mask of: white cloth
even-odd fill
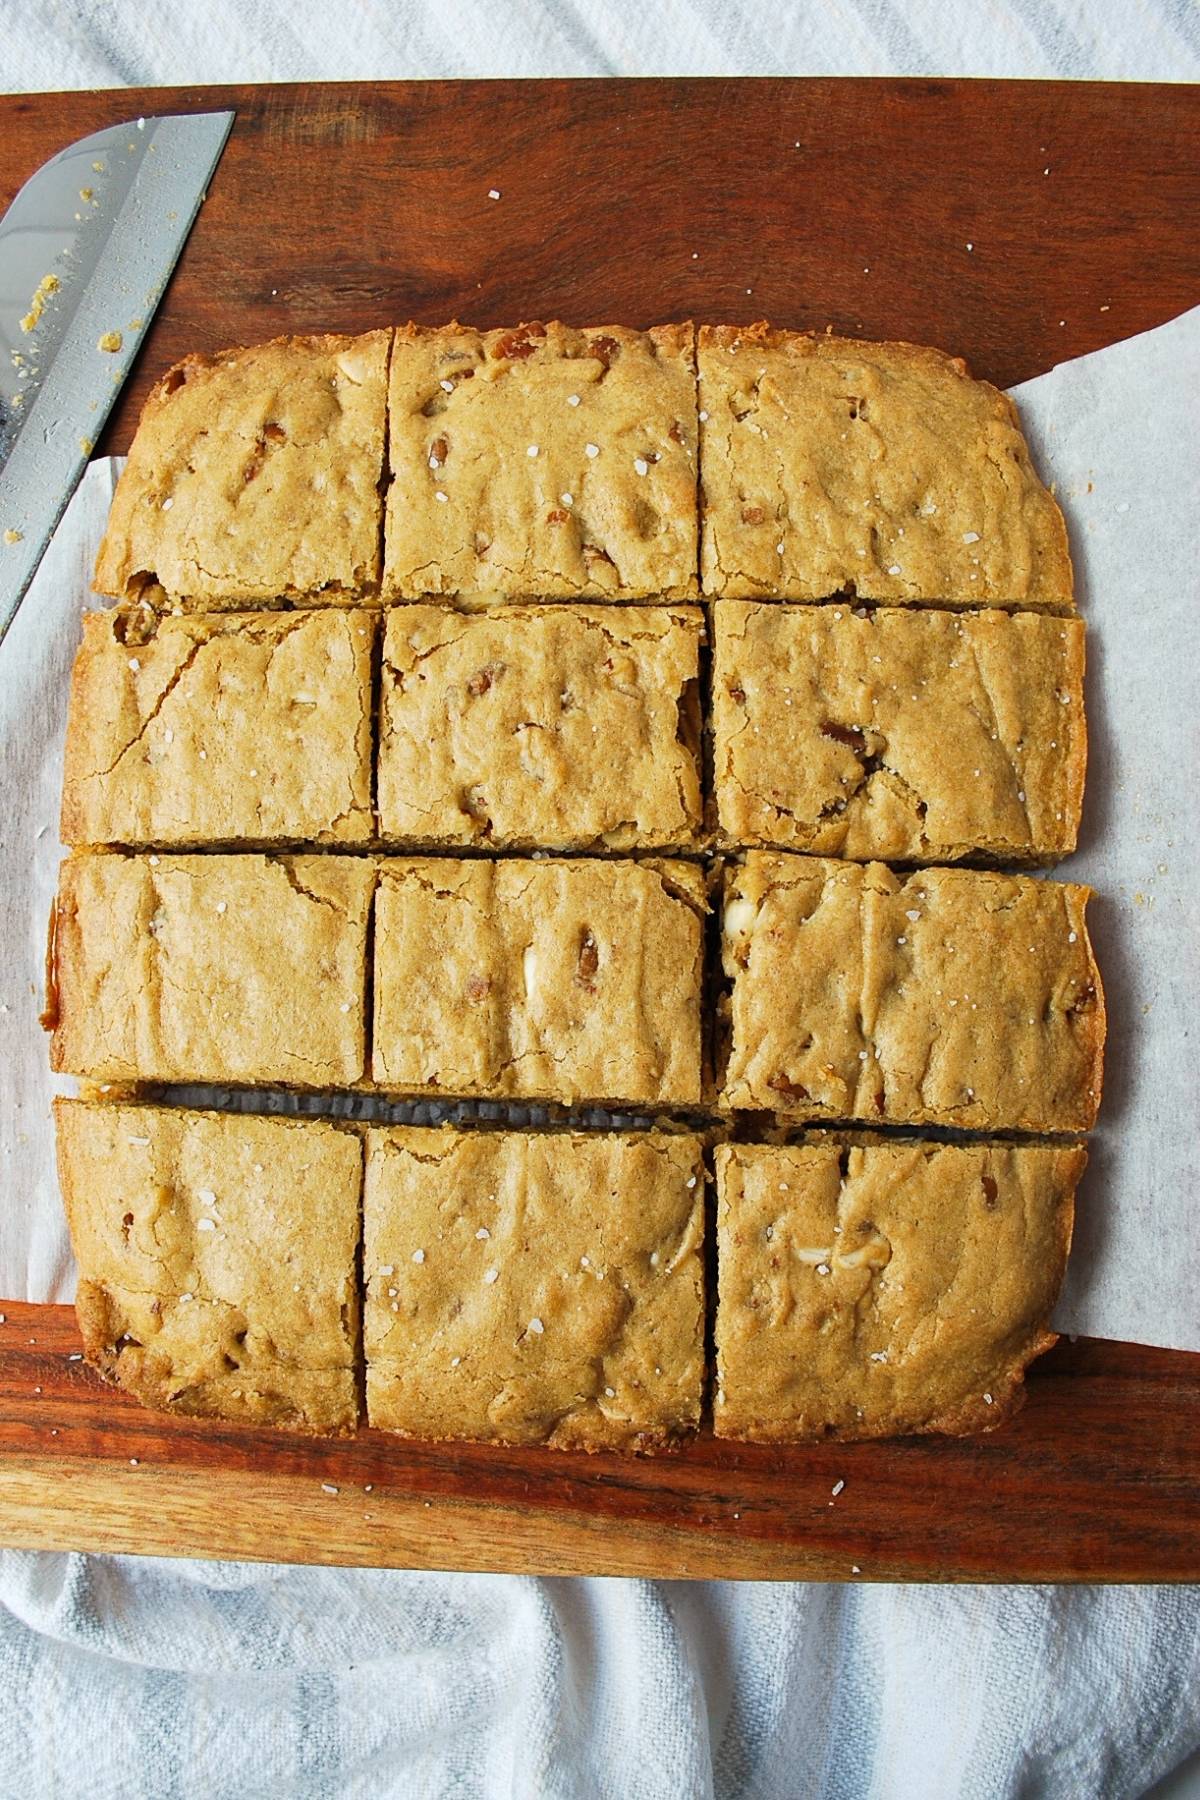
[[[1133,1800],[1200,1744],[1200,1611],[1195,1589],[1004,1589],[665,1584],[298,1569],[5,1552],[0,1562],[0,1793],[37,1800],[360,1799],[391,1794],[413,1800],[685,1800],[708,1795],[752,1800]],[[171,6],[160,0],[29,0],[3,8],[0,80],[11,89],[283,79],[556,74],[944,74],[1193,80],[1200,77],[1200,16],[1188,0],[857,0],[669,0],[655,8],[630,0],[446,0],[435,6],[367,0],[216,0]]]
[[[1188,1748],[1194,1730],[1200,1654],[1194,1610],[1184,1590],[801,1587],[312,1571],[9,1553],[0,1641],[6,1703],[0,1714],[0,1777],[5,1795],[96,1800],[379,1800],[476,1800],[900,1800],[1001,1799],[1121,1800],[1141,1793]]]

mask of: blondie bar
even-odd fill
[[[53,921],[47,1020],[53,1028],[51,1067],[104,1082],[197,1082],[321,1087],[358,1082],[364,1077],[367,922],[376,873],[371,860],[334,856],[81,854],[63,862]]]
[[[1071,565],[1062,513],[1034,472],[1012,401],[990,385],[970,379],[965,364],[932,348],[797,334],[756,327],[701,327],[698,347],[702,485],[701,569],[704,593],[721,598],[779,598],[812,601],[843,593],[875,601],[1011,606],[1061,612],[1073,610]]]
[[[384,592],[390,599],[486,592],[499,598],[681,599],[697,593],[696,418],[694,331],[690,324],[662,326],[643,333],[616,326],[581,331],[551,322],[483,333],[464,326],[399,328],[395,336],[389,384],[389,451],[392,480],[387,499]]]
[[[978,613],[891,608],[801,607],[730,601],[714,608],[713,726],[716,799],[721,835],[728,845],[772,845],[861,859],[949,862],[969,857],[1048,864],[1075,847],[1087,761],[1083,703],[1084,629],[1081,621],[991,610]]]
[[[209,607],[280,599],[331,602],[377,593],[380,579],[381,483],[385,451],[386,377],[391,331],[379,330],[364,335],[296,337],[186,359],[168,372],[150,394],[116,492],[95,572],[96,591],[130,601],[143,598]]]
[[[701,830],[699,649],[705,623],[699,608],[512,606],[501,615],[461,615],[439,607],[415,605],[391,610],[384,643],[378,778],[380,834],[392,843],[553,849],[687,847]]]
[[[375,922],[372,1074],[376,1084],[397,1092],[481,1097],[692,1105],[701,1100],[700,1003],[704,874],[691,864],[589,860],[394,859],[381,863]]]
[[[646,1450],[664,1447],[698,1425],[704,1364],[703,1171],[698,1139],[683,1135],[376,1129],[369,1131],[364,1210],[364,1329],[369,1423],[414,1437],[486,1439],[564,1448]]]
[[[371,795],[371,655],[375,616],[361,611],[323,610],[289,613],[143,616],[138,623],[122,612],[88,613],[73,673],[62,798],[62,837],[66,844],[171,845],[196,844],[362,842],[374,834]]]
[[[1072,1229],[1074,1191],[1087,1158],[1083,1149],[999,1144],[952,1145],[899,1141],[855,1146],[821,1138],[799,1145],[732,1144],[716,1148],[719,1286],[714,1430],[719,1437],[783,1441],[826,1437],[847,1439],[934,1432],[960,1435],[996,1427],[1021,1404],[1024,1368],[1056,1339],[1047,1324],[1061,1286]]]
[[[60,1180],[79,1272],[76,1308],[87,1359],[107,1378],[152,1407],[330,1434],[352,1431],[358,1418],[359,1304],[356,1275],[363,1151],[358,1135],[326,1122],[59,1100],[55,1103]]]
[[[1083,918],[1089,889],[1029,878],[935,867],[902,877],[879,865],[753,852],[727,873],[722,958],[733,991],[722,1003],[727,1038],[722,1104],[731,1109],[766,1109],[790,1116],[1050,1133],[1085,1130],[1094,1123],[1100,1094],[1105,1019],[1102,989]]]

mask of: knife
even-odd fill
[[[122,385],[189,233],[235,118],[232,111],[143,118],[86,137],[55,156],[29,179],[0,222],[0,642],[13,620]]]

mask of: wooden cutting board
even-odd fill
[[[146,90],[0,98],[0,208],[51,153],[90,131],[143,114],[231,106],[239,113],[224,159],[100,451],[124,450],[149,383],[183,353],[291,332],[461,318],[486,326],[556,316],[581,324],[753,320],[931,342],[965,355],[977,373],[1006,386],[1170,318],[1200,300],[1200,89],[1183,87],[947,81],[666,81],[650,80]],[[368,1431],[347,1444],[157,1417],[102,1386],[82,1365],[68,1309],[0,1303],[0,1541],[30,1546],[411,1566],[682,1576],[968,1580],[1163,1580],[1200,1578],[1200,1357],[1102,1343],[1062,1345],[1034,1370],[1026,1411],[991,1438],[784,1449],[699,1442],[675,1456],[642,1461],[398,1442]]]

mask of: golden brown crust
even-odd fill
[[[701,562],[703,591],[716,597],[818,600],[842,593],[879,602],[1014,606],[1068,613],[1074,609],[1071,565],[1061,511],[1035,474],[1011,399],[988,384],[970,379],[965,363],[928,347],[779,332],[765,325],[744,329],[701,327],[698,348],[703,506]]]
[[[721,836],[728,845],[770,845],[859,859],[944,863],[968,858],[1048,864],[1074,850],[1081,807],[1086,759],[1083,689],[1085,645],[1082,621],[991,610],[979,613],[890,608],[874,610],[728,601],[715,608],[712,698],[715,781]]]
[[[535,597],[613,600],[686,599],[697,594],[695,329],[689,324],[658,327],[646,332],[606,326],[579,330],[552,320],[484,333],[456,323],[443,328],[401,327],[395,335],[389,390],[389,452],[392,480],[387,499],[384,598],[403,599],[485,592],[498,599]]]
[[[380,832],[389,843],[487,848],[618,849],[694,846],[700,831],[699,722],[699,651],[705,624],[699,608],[517,606],[492,615],[465,615],[436,606],[412,605],[390,610],[384,644],[378,770]]]
[[[397,1092],[521,1099],[696,1105],[701,1100],[700,1002],[704,871],[685,862],[419,858],[382,861],[375,917],[375,993],[372,1074],[377,1085]]]
[[[73,672],[65,755],[61,830],[65,844],[157,845],[363,843],[372,837],[370,702],[374,615],[341,609],[303,612],[167,616],[138,624],[122,612],[87,613]]]
[[[732,1144],[717,1147],[719,1293],[717,1322],[718,1384],[713,1423],[719,1437],[781,1442],[933,1433],[959,1435],[995,1429],[1023,1403],[1023,1370],[1056,1340],[1047,1323],[1061,1285],[1071,1238],[1074,1192],[1087,1160],[1083,1149],[1009,1144],[938,1145],[899,1141],[851,1146],[823,1135],[798,1146]]]
[[[84,852],[63,863],[56,909],[56,1015],[50,1055],[53,1069],[111,1082],[206,1082],[329,1087],[356,1083],[364,1077],[366,934],[376,872],[371,860],[336,856],[181,855],[141,856]]]
[[[465,1438],[570,1449],[644,1451],[665,1448],[694,1431],[699,1421],[703,1364],[703,1171],[699,1139],[686,1135],[483,1132],[394,1128],[369,1131],[364,1210],[364,1313],[368,1408],[371,1425],[425,1439]]]
[[[168,601],[214,606],[281,599],[340,602],[378,592],[381,495],[385,441],[386,377],[391,331],[291,338],[184,358],[151,391],[115,495],[95,571],[95,591],[131,601],[160,590]]]
[[[156,1409],[326,1434],[350,1433],[358,1420],[359,1305],[355,1271],[362,1169],[362,1144],[353,1132],[325,1122],[181,1111],[176,1108],[61,1100],[55,1102],[60,1180],[80,1275],[76,1308],[86,1358],[105,1378]]]
[[[727,874],[723,930],[724,968],[733,985],[730,1006],[731,1035],[720,1103],[727,1108],[769,1110],[797,1118],[942,1125],[985,1131],[1074,1132],[1091,1128],[1099,1105],[1105,1025],[1103,990],[1083,916],[1090,890],[1078,885],[936,867],[900,877],[884,867],[752,851]]]

